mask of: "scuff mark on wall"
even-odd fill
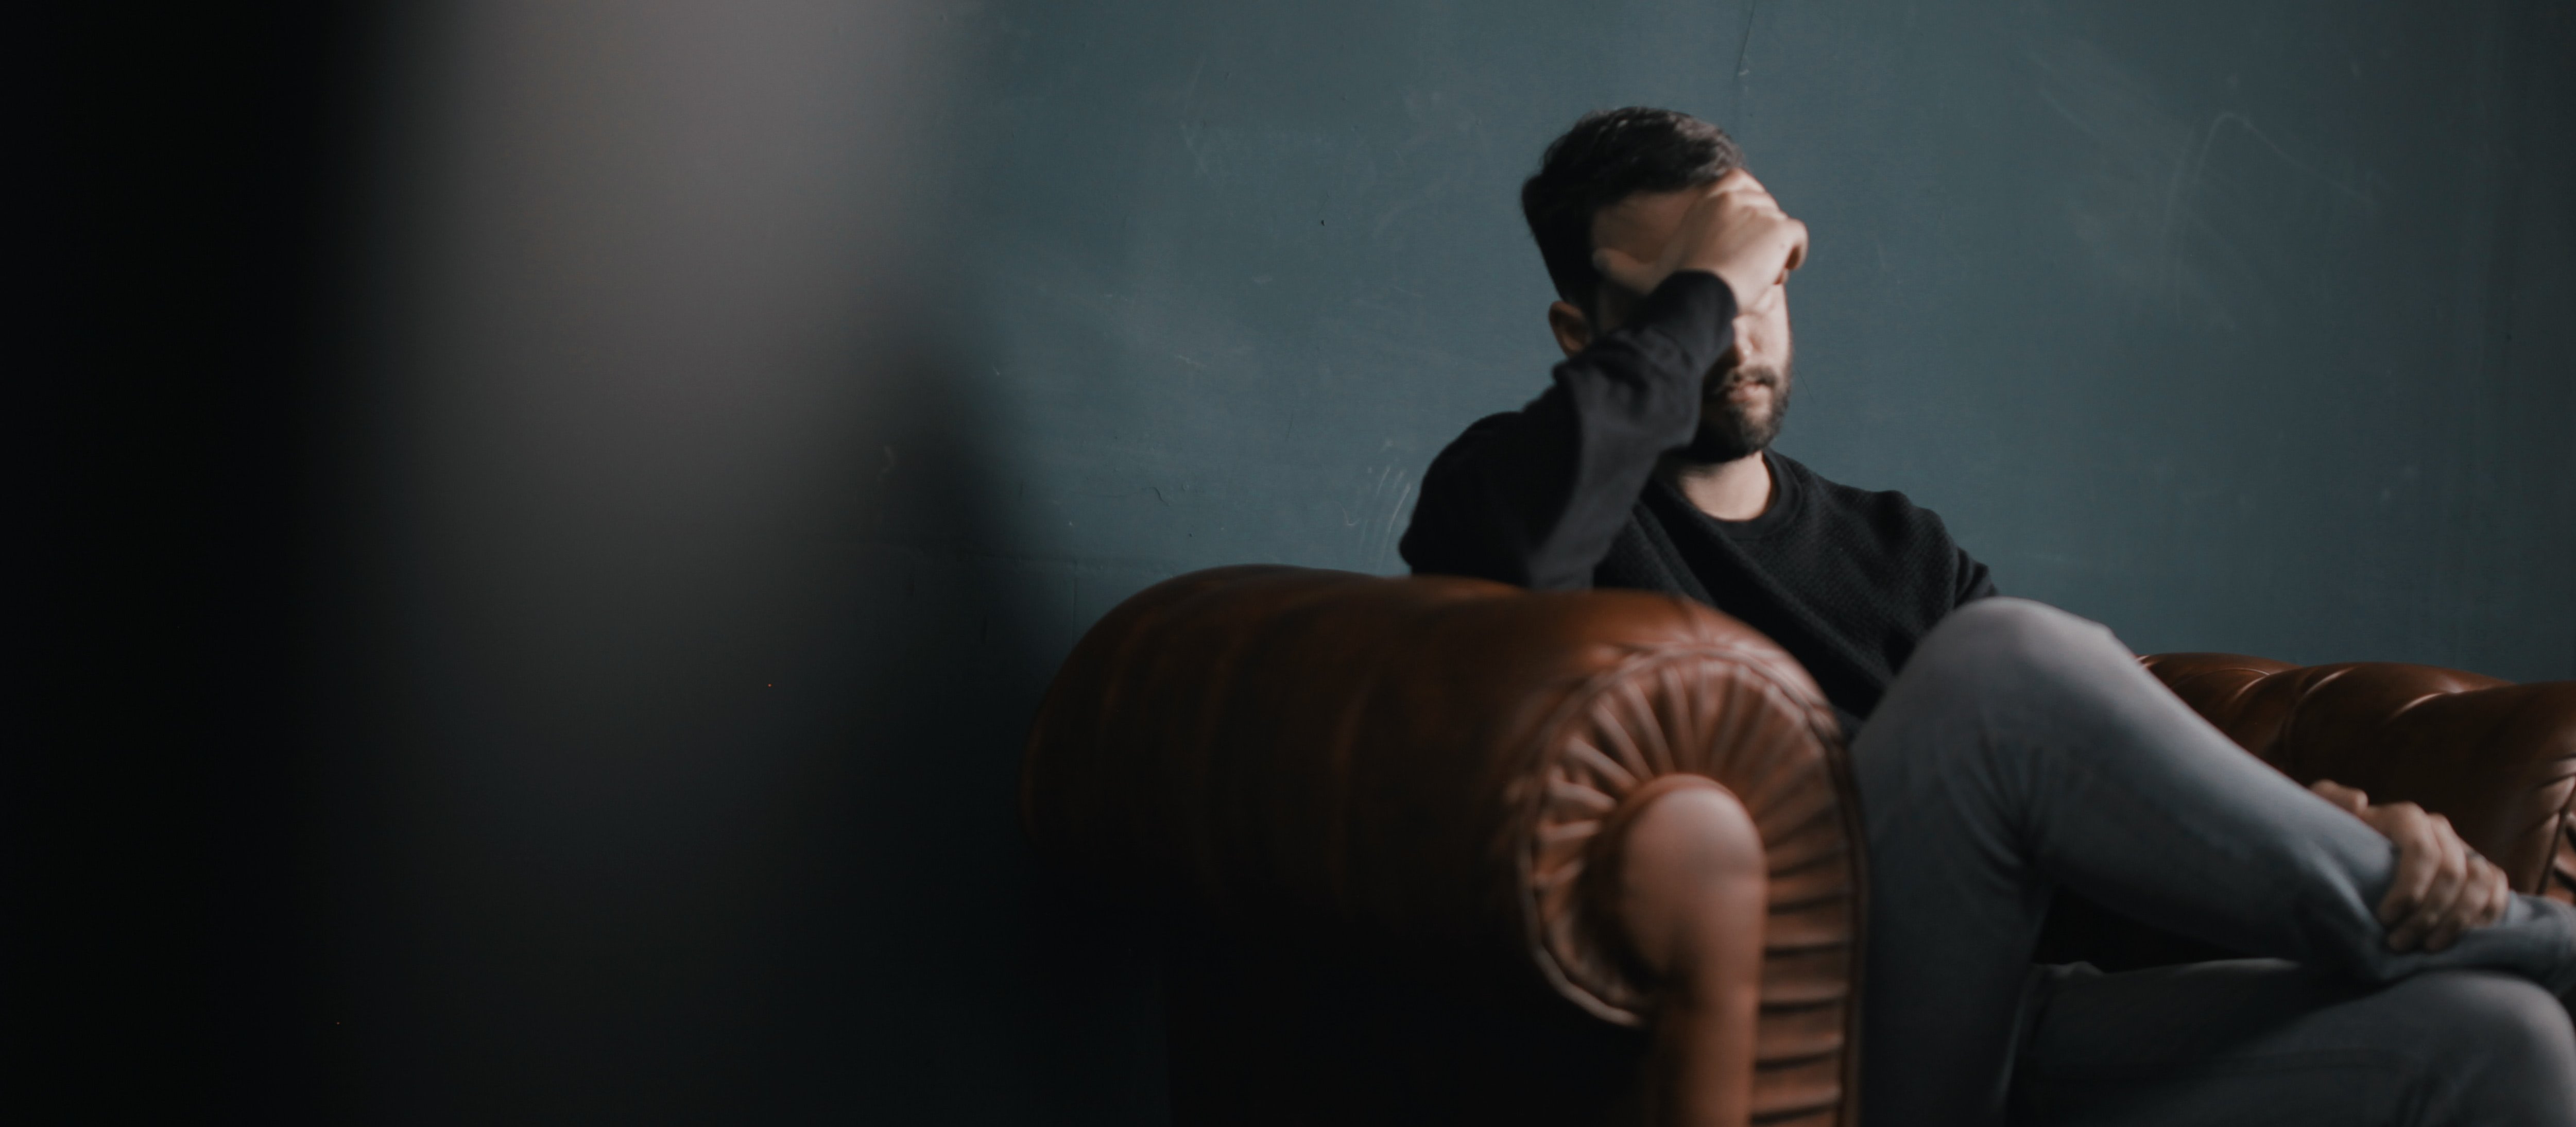
[[[1387,570],[1402,532],[1416,484],[1407,468],[1392,464],[1366,468],[1372,475],[1367,482],[1354,487],[1352,503],[1340,506],[1345,528],[1357,529],[1357,539],[1350,557],[1356,566],[1375,571]]]

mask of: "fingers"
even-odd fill
[[[1788,274],[1800,268],[1803,264],[1808,252],[1809,242],[1808,229],[1803,222],[1788,217],[1783,218],[1793,240],[1777,283],[1785,284]]]
[[[2375,915],[2388,930],[2386,940],[2392,951],[2444,951],[2466,932],[2498,922],[2510,906],[2513,891],[2503,872],[2467,845],[2447,818],[2404,802],[2364,807],[2359,816],[2398,847],[2397,871]],[[2323,781],[2311,789],[2339,805],[2360,792]]]
[[[1790,274],[1802,265],[1807,252],[1807,228],[1801,221],[1781,216],[1776,221],[1779,241],[1784,249],[1780,266],[1750,303],[1744,304],[1743,311],[1750,313],[1764,312],[1781,300]]]
[[[2481,856],[2479,859],[2488,874],[2489,901],[2473,926],[2479,928],[2501,923],[2512,905],[2515,895],[2510,879],[2504,871]]]
[[[1765,291],[1783,284],[1789,272],[1804,264],[1809,238],[1805,224],[1785,215],[1767,194],[1749,190],[1712,196],[1698,207],[1675,246],[1683,248],[1678,266],[1712,271],[1725,280],[1737,296],[1739,309],[1752,309],[1766,296]]]
[[[2431,840],[2429,845],[2436,859],[2434,875],[2410,912],[2389,931],[2389,945],[2397,951],[2429,949],[2429,939],[2453,924],[2454,909],[2468,890],[2473,854],[2442,815],[2426,815],[2426,824]]]
[[[2379,922],[2390,929],[2389,946],[2402,950],[2412,948],[2399,946],[2397,928],[2411,916],[2438,874],[2441,863],[2439,844],[2431,831],[2429,816],[2411,802],[2370,807],[2365,818],[2399,848],[2398,869],[2376,913]]]
[[[1715,224],[1739,223],[1757,219],[1787,219],[1786,214],[1774,196],[1740,171],[1720,181],[1719,187],[1693,206],[1693,211],[1715,220]]]
[[[1762,183],[1740,168],[1712,183],[1691,203],[1654,262],[1646,262],[1613,247],[1597,248],[1592,263],[1603,279],[1638,295],[1651,293],[1671,274],[1680,270],[1704,270],[1717,274],[1733,292],[1739,313],[1766,309],[1778,303],[1777,289],[1791,272],[1803,266],[1810,250],[1806,225],[1786,215]]]
[[[2309,789],[2357,818],[2363,816],[2368,805],[2366,792],[2329,780],[2321,779],[2310,785]]]
[[[1765,218],[1785,220],[1787,216],[1775,198],[1747,172],[1739,168],[1712,184],[1704,196],[1692,205],[1683,225],[1684,232],[1703,236],[1716,229]]]
[[[1710,196],[1730,192],[1759,194],[1767,199],[1769,195],[1766,188],[1745,169],[1739,167],[1712,183],[1707,190]]]
[[[1659,270],[1656,265],[1643,262],[1617,249],[1605,247],[1596,250],[1593,256],[1593,264],[1599,273],[1628,291],[1640,295],[1651,293],[1660,283],[1667,270]]]
[[[2468,874],[2462,894],[2424,941],[2424,950],[2439,952],[2447,949],[2465,932],[2490,925],[2501,919],[2511,895],[2510,887],[2501,870],[2471,849],[2468,853]]]

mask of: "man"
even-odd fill
[[[1714,126],[1670,111],[1633,108],[1589,115],[1553,144],[1523,191],[1524,210],[1560,297],[1546,316],[1567,359],[1530,405],[1476,422],[1432,463],[1401,551],[1417,572],[1480,576],[1545,589],[1622,586],[1689,596],[1742,620],[1784,645],[1815,676],[1845,727],[1871,855],[1871,897],[1861,1105],[1872,1123],[2230,1123],[2576,1124],[2576,1040],[2560,997],[2576,990],[2576,910],[2517,894],[2440,819],[2324,782],[2309,793],[2243,753],[2155,682],[2103,628],[2035,603],[1999,598],[1986,568],[1955,546],[1938,517],[1900,495],[1844,487],[1771,450],[1792,389],[1787,279],[1806,256],[1806,233],[1744,169],[1737,146]],[[2028,965],[2053,892],[2061,886],[2177,933],[2272,957],[2116,974]]]

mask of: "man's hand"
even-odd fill
[[[2511,889],[2501,870],[2466,845],[2446,818],[2406,802],[2372,805],[2364,792],[2321,779],[2309,788],[2380,832],[2400,848],[2397,874],[2376,912],[2380,922],[2388,928],[2387,943],[2395,952],[2447,950],[2461,933],[2497,922],[2510,904]]]
[[[1650,294],[1669,275],[1679,270],[1706,270],[1717,274],[1733,291],[1739,312],[1750,313],[1767,306],[1789,274],[1803,263],[1808,242],[1805,224],[1786,216],[1772,196],[1749,174],[1739,168],[1714,183],[1687,211],[1678,229],[1654,262],[1643,262],[1616,248],[1597,249],[1593,262],[1601,274],[1639,296]]]

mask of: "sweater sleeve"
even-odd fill
[[[1954,547],[1957,558],[1956,573],[1959,585],[1953,607],[1973,601],[1996,596],[1999,592],[1987,565],[1974,559],[1963,549]]]
[[[1414,572],[1476,576],[1538,589],[1586,588],[1663,454],[1689,443],[1698,426],[1703,376],[1732,345],[1733,295],[1724,282],[1709,272],[1687,271],[1672,274],[1638,308],[1635,319],[1554,368],[1552,386],[1520,411],[1481,419],[1442,452],[1427,471],[1400,551]]]

